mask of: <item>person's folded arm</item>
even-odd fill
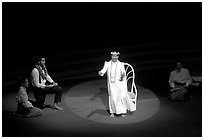
[[[53,78],[52,80],[51,76],[47,75],[46,78],[48,82],[53,83],[54,83]]]

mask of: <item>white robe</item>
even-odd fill
[[[108,62],[105,61],[103,68],[101,71],[102,73],[102,77],[106,72],[107,74],[107,82],[109,97],[109,105],[110,113],[122,114],[127,112],[127,110],[134,111],[135,109],[134,104],[131,100],[127,92],[127,83],[126,78],[125,76],[123,81],[120,81],[121,75],[126,73],[125,72],[124,63],[117,60],[117,62],[112,62],[112,60],[111,60]],[[115,77],[111,79],[111,77]]]

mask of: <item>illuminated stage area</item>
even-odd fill
[[[53,110],[49,108],[43,109],[43,116],[38,117],[26,118],[16,117],[11,114],[16,111],[15,94],[14,92],[3,95],[3,113],[2,117],[3,131],[3,136],[11,137],[15,136],[36,137],[85,137],[89,136],[94,137],[196,137],[202,136],[202,101],[201,92],[195,92],[192,100],[185,102],[171,102],[165,97],[158,96],[158,91],[157,94],[149,89],[137,85],[138,89],[138,94],[137,109],[133,114],[129,114],[125,117],[117,116],[114,118],[109,118],[108,107],[108,96],[106,86],[106,79],[99,79],[97,80],[87,80],[69,87],[64,87],[64,92],[61,105],[64,109],[64,112]],[[52,104],[54,95],[47,95],[46,100],[46,104]],[[31,92],[30,91],[29,96],[33,97]]]
[[[151,90],[147,89],[145,89],[139,86],[138,89],[138,93],[137,110],[133,113],[125,117],[117,116],[114,118],[110,118],[109,116],[108,109],[108,94],[105,80],[93,80],[95,81],[90,81],[82,83],[73,87],[67,92],[65,96],[64,101],[66,105],[70,109],[76,114],[88,120],[90,120],[101,123],[118,124],[131,124],[140,122],[147,119],[151,117],[158,111],[159,107],[159,100],[156,96]]]

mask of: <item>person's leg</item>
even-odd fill
[[[38,88],[33,88],[35,100],[36,100],[36,104],[38,108],[43,109],[44,104],[46,95],[43,90],[44,89]]]
[[[63,90],[60,86],[54,86],[53,89],[54,93],[55,91],[55,96],[54,103],[56,103],[61,102],[61,98]]]
[[[54,102],[53,107],[53,108],[58,110],[62,110],[64,109],[60,107],[59,108],[58,103],[61,102],[61,98],[63,90],[62,87],[58,86],[55,86],[48,89],[50,90],[46,92],[50,94],[55,94]]]
[[[42,110],[36,107],[33,107],[30,111],[28,115],[30,117],[35,117],[43,115],[42,114]]]
[[[174,91],[176,92],[172,92],[170,95],[170,100],[175,101],[176,101],[176,100],[178,96],[178,91]]]
[[[112,103],[114,103],[111,96],[109,96],[109,108],[110,116],[111,118],[114,117],[115,108],[114,110],[113,106],[114,104]]]
[[[26,115],[30,114],[29,113],[29,109],[26,109],[22,103],[18,103],[17,110],[17,114]]]
[[[188,87],[188,91],[186,95],[186,99],[190,100],[194,97],[192,97],[193,94],[192,93],[196,91],[197,86],[192,86],[192,85]]]
[[[187,89],[185,88],[183,88],[179,90],[177,100],[180,101],[185,101],[186,99]]]
[[[184,102],[187,98],[188,90],[186,87],[182,89],[182,93],[184,97]]]
[[[179,101],[184,101],[185,100],[184,95],[183,96],[182,94],[178,96],[176,100]]]

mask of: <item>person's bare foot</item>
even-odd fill
[[[133,111],[128,110],[127,113],[128,114],[133,114],[135,112]]]
[[[126,115],[127,114],[122,114],[122,117],[125,117]]]
[[[53,107],[53,109],[58,110],[62,110],[64,109],[60,107],[56,104],[54,104]]]
[[[113,118],[114,116],[114,114],[111,114],[110,117]]]

